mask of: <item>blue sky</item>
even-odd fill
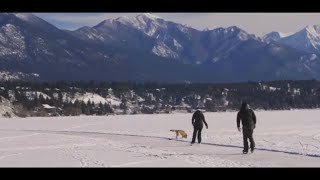
[[[191,27],[201,30],[207,28],[211,29],[219,27],[227,27],[235,25],[250,33],[260,36],[272,31],[289,32],[295,32],[308,25],[320,24],[320,13],[151,13],[167,20],[177,22],[177,23],[186,24]],[[112,19],[123,16],[133,17],[141,13],[33,13],[36,15],[62,29],[68,29],[72,30],[84,26],[93,26],[106,19]]]

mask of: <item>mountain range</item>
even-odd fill
[[[201,31],[188,26],[166,20],[148,13],[138,15],[134,17],[121,17],[114,19],[107,19],[92,27],[82,27],[73,31],[60,29],[40,18],[30,13],[0,13],[0,72],[21,73],[26,75],[20,77],[29,77],[35,74],[37,79],[50,81],[61,80],[129,81],[141,82],[150,81],[173,82],[234,82],[245,81],[282,80],[286,79],[295,80],[320,78],[320,26],[315,25],[305,27],[301,31],[291,34],[286,34],[278,32],[272,32],[260,38],[235,26]]]

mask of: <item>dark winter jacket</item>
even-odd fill
[[[193,114],[192,119],[192,123],[195,129],[196,128],[203,128],[203,122],[206,126],[207,128],[208,126],[208,125],[203,114],[200,110],[198,110]]]
[[[240,127],[240,120],[242,123],[242,128],[247,129],[254,129],[256,124],[256,117],[254,111],[251,109],[249,107],[246,103],[243,103],[241,108],[237,115],[237,127]]]

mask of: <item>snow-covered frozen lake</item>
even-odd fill
[[[95,116],[65,117],[31,118],[0,118],[0,166],[5,167],[271,167],[320,167],[320,110],[296,110],[292,111],[256,111],[257,119],[257,127],[254,133],[256,144],[256,151],[252,154],[242,155],[242,134],[236,129],[236,112],[210,113],[204,113],[210,129],[203,129],[203,144],[190,146],[192,133],[191,118],[192,114],[166,114],[144,115]],[[189,134],[187,139],[175,139],[175,134],[169,129],[183,129]]]

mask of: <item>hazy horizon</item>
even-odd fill
[[[275,31],[286,33],[291,33],[299,31],[308,25],[316,25],[320,18],[320,13],[151,13],[164,19],[189,26],[199,30],[202,30],[207,28],[212,29],[222,27],[237,26],[251,34],[254,34],[258,36],[262,36],[270,32]],[[93,26],[106,19],[113,19],[124,16],[133,17],[142,13],[32,13],[37,16],[62,29],[73,30],[85,26]]]

